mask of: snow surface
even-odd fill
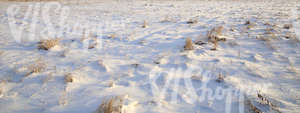
[[[197,1],[182,0],[176,1],[111,1],[72,3],[64,3],[59,5],[70,8],[70,12],[64,24],[70,28],[61,30],[59,25],[60,11],[50,13],[51,22],[55,23],[55,31],[66,31],[62,36],[55,36],[61,38],[61,43],[47,51],[37,49],[38,39],[30,40],[30,24],[25,24],[34,22],[30,16],[28,20],[23,18],[29,5],[35,6],[37,2],[0,2],[0,82],[0,113],[93,113],[105,98],[113,96],[121,96],[125,99],[123,112],[130,113],[219,113],[227,112],[238,113],[240,105],[248,106],[243,102],[248,99],[264,112],[277,112],[267,109],[266,105],[256,104],[259,100],[256,94],[261,93],[273,103],[280,112],[295,113],[300,111],[300,42],[296,35],[299,16],[292,14],[292,9],[299,13],[299,2],[286,0],[262,1]],[[227,98],[213,99],[205,97],[203,101],[197,101],[198,98],[189,98],[190,90],[186,86],[185,78],[192,78],[192,85],[195,89],[193,93],[200,97],[201,93],[198,89],[205,84],[214,91],[219,88],[224,89],[233,89],[241,92],[227,91],[232,93],[230,111],[226,111],[228,107]],[[224,26],[224,36],[228,40],[219,43],[216,51],[212,51],[213,44],[194,45],[195,49],[190,51],[182,51],[186,38],[190,38],[195,42],[200,40],[207,42],[206,32],[217,26]],[[17,42],[11,29],[8,10],[12,5],[21,6],[20,12],[14,18],[20,23],[25,25],[21,41]],[[101,34],[97,36],[94,32],[82,37],[83,31],[76,31],[77,27],[83,25],[91,26],[98,25],[102,27]],[[24,76],[31,71],[27,68],[34,63],[39,59],[46,64],[46,68],[41,72]],[[101,45],[97,48],[90,49],[86,48],[85,40],[96,43],[88,38],[98,37]],[[151,82],[151,72],[163,72],[156,82],[159,91],[154,91]],[[179,81],[172,82],[163,97],[155,95],[163,90],[164,85],[168,83],[168,79],[175,76]],[[39,33],[47,26],[39,15],[35,32]],[[64,76],[69,73],[73,74],[74,79],[73,83],[64,83]],[[274,37],[267,36],[264,31],[271,27],[274,31]],[[224,81],[220,83],[215,81],[219,74],[224,75]],[[294,24],[291,29],[283,29],[285,24]],[[254,23],[253,27],[247,29],[246,21]],[[173,102],[174,88],[176,88],[177,102]],[[183,73],[191,68],[197,71],[190,73]],[[197,20],[195,24],[186,24],[190,20]],[[203,72],[212,76],[208,78],[202,76]],[[238,100],[240,96],[245,96],[244,101]],[[43,1],[40,7],[48,3]],[[271,40],[262,40],[263,36]],[[295,36],[287,39],[288,35]],[[34,37],[43,37],[39,34]]]

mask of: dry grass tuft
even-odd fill
[[[114,33],[113,33],[109,35],[108,38],[112,38],[113,39],[117,37],[118,36]]]
[[[116,86],[114,85],[116,85],[114,81],[111,81],[107,84],[109,85],[107,86],[112,88]]]
[[[119,97],[112,97],[112,98],[104,100],[102,103],[95,112],[96,113],[121,113],[122,111],[123,101],[124,100]]]
[[[276,32],[277,31],[273,28],[268,28],[266,29],[265,30],[265,34],[268,38],[273,39],[277,39]]]
[[[245,22],[245,25],[250,25],[251,23],[249,20]]]
[[[187,24],[194,24],[199,22],[196,20],[189,19],[191,20],[187,21]]]
[[[198,45],[202,45],[207,44],[207,43],[200,40],[198,41],[196,41],[195,44]]]
[[[293,25],[291,24],[286,24],[282,27],[285,29],[289,29],[293,27]]]
[[[46,67],[46,63],[39,58],[40,59],[38,59],[32,64],[27,67],[29,71],[30,72],[26,74],[25,77],[26,77],[34,73],[39,73],[43,71]]]
[[[277,106],[275,105],[268,99],[264,96],[262,94],[258,93],[257,96],[260,100],[259,102],[260,104],[269,106],[271,109],[279,113],[281,113],[277,108]]]
[[[148,24],[146,20],[143,22],[143,24],[142,28],[147,28],[148,26]]]
[[[224,81],[224,74],[223,76],[220,72],[216,80],[219,84],[220,83]]]
[[[253,22],[247,21],[246,20],[245,25],[247,25],[247,29],[250,29],[254,27],[255,25]]]
[[[98,48],[96,47],[98,47],[98,43],[99,43],[98,39],[94,38],[90,41],[93,41],[89,44],[88,49]],[[115,36],[114,35],[114,37],[115,37]]]
[[[184,49],[185,50],[193,50],[194,49],[192,40],[190,38],[186,38]]]
[[[48,50],[57,45],[59,45],[60,41],[60,40],[56,38],[56,39],[43,40],[39,42],[38,49],[47,50]]]
[[[254,113],[264,113],[254,105],[252,103],[248,98],[245,103],[248,107],[249,105],[250,110]]]
[[[74,82],[74,79],[71,73],[69,73],[65,75],[64,79],[65,83],[70,83]]]
[[[219,41],[226,41],[226,39],[222,37],[222,33],[224,28],[222,27],[224,26],[218,26],[220,27],[215,27],[208,32],[207,37],[208,37],[208,41],[214,44],[214,47],[210,50],[217,50],[218,42]]]
[[[136,68],[140,65],[136,63],[135,63],[131,65],[135,68]]]

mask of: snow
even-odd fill
[[[250,105],[244,104],[248,100],[263,112],[276,112],[275,108],[284,113],[295,113],[300,111],[300,56],[299,25],[299,15],[291,12],[299,12],[300,5],[297,0],[242,1],[231,0],[226,1],[210,0],[193,1],[189,0],[171,1],[101,1],[93,0],[89,2],[71,3],[66,1],[62,3],[54,2],[0,2],[0,109],[0,113],[94,113],[104,99],[117,96],[123,99],[123,113],[230,113],[238,113],[243,107],[248,110]],[[208,43],[207,32],[216,26],[224,26],[223,36],[227,41],[219,41],[216,51],[211,50],[214,44]],[[38,50],[38,41],[47,38],[60,38],[60,44],[48,50]],[[198,45],[194,44],[194,50],[184,51],[185,38],[191,38],[194,42],[201,41],[208,44]],[[35,64],[39,60],[47,66],[42,71],[25,76],[30,72],[30,65]],[[261,104],[258,94],[261,94],[276,106]],[[71,74],[74,80],[70,83],[65,83],[64,78],[66,74]],[[54,35],[47,31],[48,23],[52,23]],[[35,9],[29,13],[29,18],[23,18],[30,6]],[[24,30],[18,39],[18,28],[24,24]],[[16,7],[21,7],[16,15],[10,16]],[[287,29],[283,28],[287,24],[292,24],[293,28]],[[251,26],[245,25],[246,21],[251,21]],[[273,33],[267,34],[268,28]],[[49,12],[47,10],[46,6],[50,6]],[[44,18],[43,14],[50,14]],[[31,25],[36,25],[34,30]],[[65,17],[65,23],[61,23]],[[186,22],[194,21],[190,24]],[[219,78],[222,74],[223,78]]]

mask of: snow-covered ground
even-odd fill
[[[214,0],[204,1],[181,0],[177,1],[96,1],[76,3],[40,2],[0,2],[0,113],[93,113],[105,99],[116,96],[123,99],[122,108],[124,113],[229,113],[254,112],[258,110],[262,112],[273,112],[296,113],[300,111],[300,43],[299,39],[300,17],[300,5],[297,0],[241,1],[237,0],[219,1]],[[223,26],[224,30],[222,36],[227,39],[218,43],[217,50],[210,50],[215,46],[207,40],[207,32],[217,26]],[[60,43],[49,50],[38,50],[39,39],[54,38],[60,38]],[[193,44],[194,50],[184,50],[186,38],[192,38]],[[57,35],[48,35],[49,23],[52,23],[52,32]],[[72,75],[73,82],[65,82],[66,75]],[[31,72],[35,66],[41,67],[41,71]],[[19,38],[18,31],[23,31]],[[24,24],[24,30],[20,29]],[[23,17],[28,14],[28,18]],[[66,21],[61,23],[61,19]],[[199,44],[200,40],[204,44]]]

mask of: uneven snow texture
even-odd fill
[[[214,90],[219,87],[225,89],[249,89],[253,92],[242,92],[232,95],[231,113],[239,113],[239,105],[243,104],[246,108],[247,104],[237,99],[242,95],[264,112],[277,112],[269,109],[264,109],[265,105],[259,105],[257,93],[262,94],[272,102],[280,112],[295,113],[300,111],[300,43],[296,36],[297,27],[295,23],[299,22],[299,15],[292,13],[292,10],[299,12],[300,8],[299,2],[295,1],[281,0],[262,2],[264,1],[213,1],[183,1],[123,1],[119,2],[113,1],[81,3],[65,3],[60,5],[69,7],[71,12],[67,17],[66,25],[70,25],[72,29],[65,29],[65,31],[76,31],[76,25],[83,24],[92,25],[96,24],[106,26],[102,32],[101,36],[94,36],[101,39],[101,48],[84,49],[82,32],[76,32],[80,35],[66,33],[60,37],[60,44],[48,50],[37,50],[39,40],[28,40],[30,24],[25,27],[21,42],[17,43],[11,32],[8,19],[7,8],[13,5],[22,6],[18,22],[32,23],[31,17],[27,20],[23,18],[28,6],[37,2],[0,2],[0,86],[2,94],[0,94],[0,113],[93,113],[101,103],[103,99],[113,96],[122,96],[124,99],[123,112],[132,113],[221,113],[226,112],[226,99],[210,99],[206,97],[204,101],[189,100],[188,89],[183,82],[185,77],[192,77],[192,86],[197,89],[203,85],[203,79],[197,71],[193,75],[179,74],[171,70],[187,70],[192,67],[209,73],[214,78],[207,83],[207,87]],[[175,75],[180,80],[178,84],[171,82],[172,87],[177,88],[177,102],[171,102],[174,92],[169,88],[163,97],[156,96],[151,88],[149,72],[160,71],[168,71],[156,81],[157,87],[162,88],[169,77]],[[194,50],[184,51],[185,39],[190,38],[195,42],[200,41],[207,42],[206,32],[217,26],[224,26],[223,34],[226,40],[218,43],[217,50],[211,50],[213,44],[194,45]],[[42,62],[44,66],[41,72],[31,73],[30,66],[37,62]],[[46,26],[42,19],[37,18],[37,33]],[[51,13],[51,22],[59,23],[59,14]],[[220,73],[225,77],[221,83],[215,81]],[[72,75],[72,82],[65,82],[65,75]],[[294,24],[289,30],[283,27],[287,24]],[[201,91],[195,90],[196,95],[201,96]],[[252,22],[248,25],[244,24],[248,21]],[[58,32],[60,27],[55,25]]]

